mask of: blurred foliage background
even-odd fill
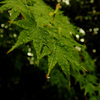
[[[42,98],[40,99],[57,100],[86,100],[88,99],[84,95],[84,91],[83,91],[79,88],[79,84],[75,84],[74,78],[72,81],[73,83],[73,88],[70,90],[63,87],[66,87],[66,82],[59,73],[59,70],[55,70],[51,73],[55,72],[58,77],[59,78],[55,81],[56,83],[51,82],[45,78],[46,74],[43,70],[47,70],[45,66],[46,66],[47,63],[44,58],[40,61],[42,62],[38,69],[34,64],[33,66],[34,60],[34,52],[31,51],[35,48],[32,48],[32,43],[30,42],[25,45],[23,45],[19,47],[9,54],[7,55],[6,53],[16,41],[18,36],[21,29],[18,26],[12,25],[12,27],[8,24],[10,13],[11,15],[10,10],[4,12],[0,12],[0,92],[2,93],[0,99],[4,100],[7,98],[11,100],[30,100],[37,99]],[[87,46],[87,50],[88,52],[94,61],[96,65],[96,75],[99,79],[100,77],[100,40],[100,11],[100,0],[43,0],[54,9],[58,1],[59,2],[61,3],[61,10],[63,11],[64,15],[69,17],[72,24],[73,23],[76,27],[77,25],[77,32],[78,30],[81,34],[75,36],[76,40],[77,41],[82,44]],[[52,81],[56,79],[54,78],[53,77]],[[57,82],[58,86],[53,84],[56,84]]]

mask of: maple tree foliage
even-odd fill
[[[65,87],[69,87],[69,89],[71,85],[70,80],[70,76],[73,76],[75,79],[76,83],[79,82],[80,84],[81,89],[85,89],[85,95],[88,93],[90,97],[94,95],[95,95],[95,91],[99,91],[98,87],[100,87],[99,85],[97,86],[94,85],[97,80],[91,73],[94,73],[95,69],[95,65],[94,63],[86,51],[86,47],[85,46],[80,44],[74,40],[74,35],[79,34],[76,29],[76,27],[72,24],[67,16],[64,16],[60,10],[60,4],[57,4],[57,5],[54,11],[51,7],[50,7],[42,0],[7,0],[0,2],[3,4],[0,8],[0,11],[11,9],[11,14],[9,23],[12,24],[14,24],[22,28],[22,31],[21,31],[17,41],[7,53],[8,54],[9,53],[19,46],[23,44],[25,44],[29,42],[29,41],[33,41],[33,46],[35,50],[36,54],[36,58],[37,60],[35,63],[39,68],[40,60],[46,56],[48,61],[48,66],[47,64],[48,70],[46,78],[49,78],[50,75],[52,81],[53,79],[54,81],[57,77],[61,81],[64,79],[65,84],[64,82]],[[53,69],[56,69],[57,64],[59,66],[62,71],[61,73],[59,70],[57,70],[52,72]],[[59,73],[59,75],[58,77],[54,75],[54,73]],[[22,16],[22,19],[18,19],[19,14],[20,15]],[[53,80],[52,82],[52,84],[57,84],[60,82],[56,83],[55,83]],[[81,49],[76,49],[76,47],[80,48]],[[61,80],[60,77],[60,76],[63,77]],[[51,77],[50,74],[50,72],[51,73]],[[87,74],[88,72],[88,76]],[[92,92],[91,90],[92,88]]]

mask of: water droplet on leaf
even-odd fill
[[[28,35],[27,39],[29,40],[30,37]]]
[[[46,79],[50,79],[49,73],[48,75],[47,73]]]
[[[48,35],[48,32],[45,32],[46,35]]]
[[[60,43],[60,47],[61,45],[63,48],[64,44],[65,43]]]
[[[21,41],[25,42],[25,39],[24,39]]]
[[[27,39],[29,39],[30,38],[30,34],[27,34]]]
[[[65,56],[64,54],[64,58],[67,58],[66,54]]]

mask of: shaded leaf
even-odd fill
[[[85,96],[88,92],[90,97],[91,96],[94,94],[95,94],[96,87],[95,89],[95,87],[92,83],[86,82],[86,84],[81,88],[83,89],[84,87],[85,91]]]

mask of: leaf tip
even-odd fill
[[[6,55],[7,54],[8,54],[12,51],[7,51]]]
[[[86,69],[82,66],[81,66],[87,73],[89,71]]]
[[[60,3],[59,2],[56,6],[55,13],[54,11],[55,15],[60,7]]]
[[[35,63],[38,68],[39,66],[39,58]]]
[[[48,73],[46,76],[46,79],[50,79],[50,77]]]
[[[8,23],[13,23],[15,21],[8,21]]]

